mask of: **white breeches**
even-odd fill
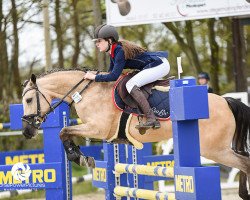
[[[146,69],[141,71],[131,78],[126,84],[127,92],[128,90],[129,94],[134,86],[141,87],[145,85],[153,82],[165,76],[169,73],[170,69],[170,65],[167,59],[166,58],[162,58],[160,59],[164,62],[163,63],[155,67]]]

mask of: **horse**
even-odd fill
[[[113,104],[111,98],[114,82],[105,82],[101,83],[83,79],[86,71],[82,70],[65,70],[63,71],[54,71],[37,77],[33,74],[24,84],[22,101],[24,109],[23,124],[23,135],[28,139],[32,138],[36,135],[41,124],[46,118],[47,114],[55,108],[50,105],[53,99],[58,98],[72,104],[72,99],[71,95],[76,91],[82,90],[82,99],[77,103],[73,103],[77,114],[84,124],[65,127],[60,131],[60,138],[64,145],[69,160],[74,161],[79,164],[80,161],[75,159],[83,157],[86,165],[91,167],[91,158],[90,160],[82,154],[73,141],[73,137],[80,137],[97,139],[102,140],[109,140],[115,134],[121,113]],[[239,101],[232,98],[224,98],[215,94],[208,94],[209,110],[209,119],[203,119],[199,120],[200,143],[200,149],[201,155],[218,163],[231,167],[240,169],[239,193],[240,197],[245,200],[250,200],[250,195],[248,194],[247,179],[250,183],[250,169],[249,146],[250,108]],[[168,139],[172,137],[172,125],[170,120],[166,121],[161,121],[161,129],[149,129],[143,136],[135,127],[138,122],[137,116],[133,116],[130,122],[128,130],[132,137],[138,141],[143,143],[148,142],[157,142]],[[91,72],[96,73],[96,71]]]

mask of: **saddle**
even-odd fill
[[[122,143],[130,143],[138,149],[143,149],[143,144],[133,138],[129,132],[129,128],[133,114],[138,116],[138,121],[142,120],[142,114],[137,103],[133,98],[128,92],[126,88],[126,83],[137,73],[133,72],[120,77],[114,86],[112,93],[114,105],[120,110],[122,111],[120,115],[117,129],[115,133],[107,142]],[[174,77],[170,77],[165,80],[158,80],[154,82],[141,87],[141,89],[148,100],[149,103],[158,120],[165,121],[169,120],[170,113],[169,102],[169,95],[168,88],[170,80],[174,79]],[[143,134],[145,133],[145,129],[143,130],[139,130],[140,133]]]
[[[121,78],[118,83],[116,88],[117,88],[118,95],[119,95],[123,102],[132,109],[139,109],[138,104],[128,92],[126,88],[126,84],[132,77],[138,73],[139,72],[131,72],[133,73],[129,73]],[[140,88],[144,94],[147,100],[152,93],[152,89],[156,86],[167,87],[170,85],[170,80],[174,79],[174,76],[172,76],[164,80],[158,80],[152,83],[145,85]]]

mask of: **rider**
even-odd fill
[[[160,123],[157,119],[148,102],[140,87],[153,82],[167,75],[170,70],[170,66],[168,61],[166,58],[168,53],[164,52],[149,52],[145,49],[134,44],[128,41],[119,41],[118,33],[114,27],[109,25],[104,24],[99,26],[95,29],[94,37],[93,41],[95,41],[96,46],[101,52],[105,52],[109,53],[110,57],[110,65],[109,69],[108,74],[100,74],[96,75],[90,72],[86,73],[85,79],[95,80],[97,82],[105,82],[116,81],[121,74],[124,68],[135,69],[140,71],[127,82],[126,86],[127,90],[133,98],[137,103],[140,108],[145,115],[147,119],[145,123],[139,125],[140,128],[160,128]]]
[[[213,93],[213,90],[209,85],[210,78],[208,73],[204,72],[200,72],[198,75],[198,83],[201,85],[207,85],[208,93]]]

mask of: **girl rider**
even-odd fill
[[[116,81],[121,74],[124,68],[135,69],[140,71],[127,82],[126,87],[130,94],[138,104],[143,113],[146,117],[146,123],[140,124],[140,128],[153,128],[155,129],[160,128],[160,122],[156,118],[144,94],[139,88],[147,84],[155,81],[167,75],[170,70],[170,66],[168,61],[166,58],[168,53],[164,52],[148,52],[147,50],[127,41],[118,41],[119,37],[115,27],[108,25],[104,24],[99,26],[95,29],[93,42],[95,41],[96,46],[101,52],[105,52],[109,53],[110,57],[110,66],[108,74],[100,74],[96,75],[90,72],[86,72],[85,79],[95,80],[97,82],[105,82]]]

